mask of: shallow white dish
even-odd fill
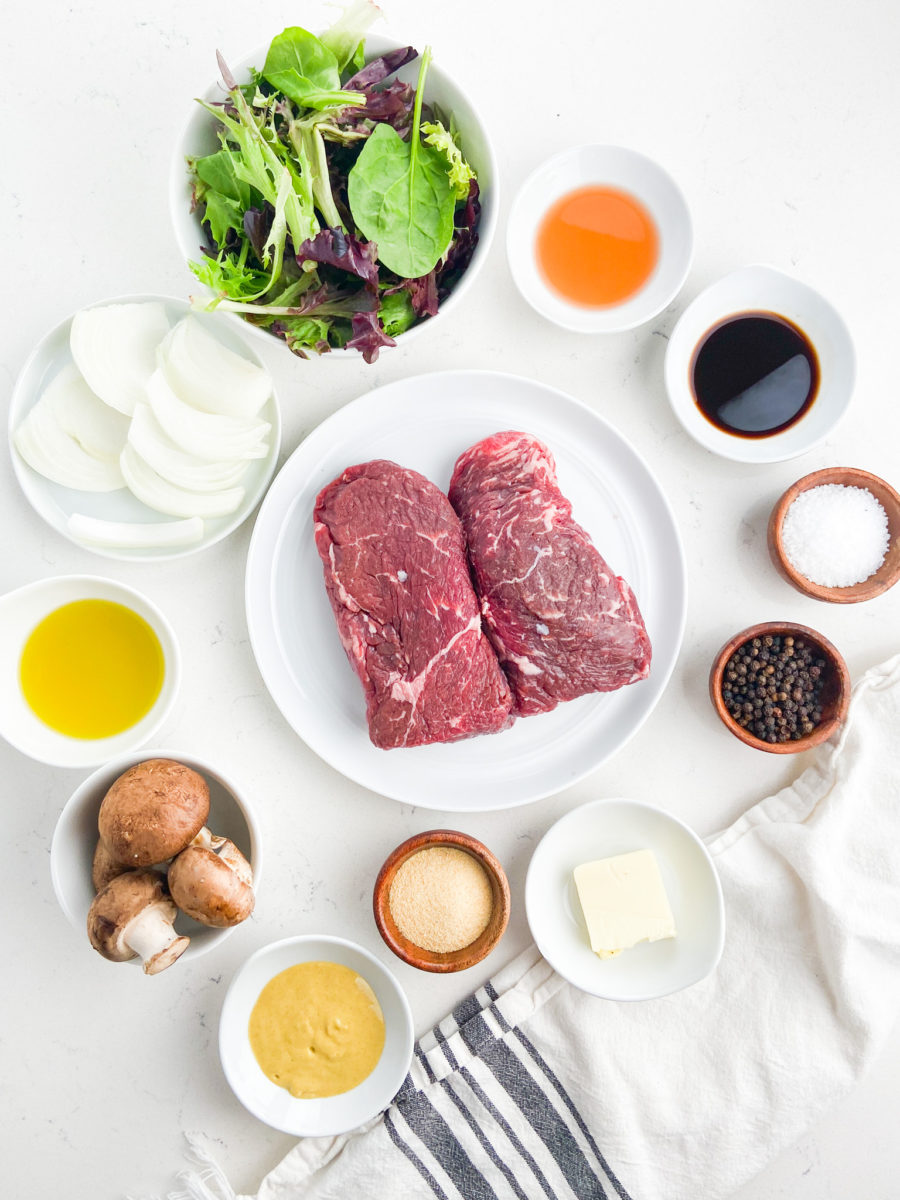
[[[464,155],[477,174],[481,211],[478,243],[468,267],[446,299],[442,301],[437,315],[415,324],[395,339],[403,346],[426,330],[436,329],[443,316],[458,307],[480,271],[486,259],[496,231],[499,211],[499,177],[494,148],[488,131],[473,102],[446,71],[442,62],[435,58],[427,69],[424,98],[455,118]],[[175,142],[169,176],[169,208],[176,241],[185,263],[198,260],[205,241],[198,212],[192,212],[192,183],[185,159],[210,154],[219,148],[215,122],[199,104],[193,103],[192,111]],[[264,44],[236,63],[227,63],[239,85],[250,81],[250,69],[263,67],[269,43]],[[374,33],[366,35],[366,62],[408,44]],[[416,85],[420,63],[417,57],[390,77]],[[201,95],[208,102],[222,101],[224,90],[218,75]],[[271,333],[242,321],[250,336],[263,339],[269,344],[285,344]],[[359,359],[358,351],[336,348],[321,357],[328,359]],[[208,290],[192,276],[194,288],[199,295]],[[210,49],[210,66],[214,64],[214,52]],[[272,37],[281,31],[273,27]]]
[[[808,285],[772,267],[758,263],[736,271],[715,282],[698,295],[680,317],[667,344],[664,369],[667,393],[673,410],[686,431],[706,449],[733,460],[754,463],[780,462],[806,453],[830,434],[846,412],[852,396],[855,377],[855,354],[852,340],[843,319],[828,301]],[[746,437],[719,429],[704,416],[694,398],[691,381],[693,358],[699,342],[711,328],[727,317],[752,312],[770,312],[789,319],[805,333],[816,351],[820,370],[818,392],[808,411],[785,431],[766,437]]]
[[[207,826],[214,834],[229,838],[248,860],[252,868],[254,887],[258,892],[262,858],[259,828],[247,793],[206,761],[180,751],[156,748],[120,755],[106,763],[81,783],[68,800],[57,822],[51,845],[50,867],[52,884],[58,903],[74,929],[83,937],[85,950],[101,958],[91,949],[86,930],[87,915],[95,894],[91,883],[92,861],[98,838],[98,814],[102,800],[114,781],[133,765],[155,758],[173,759],[203,775],[210,789],[210,810]],[[177,932],[191,937],[190,945],[181,957],[186,961],[199,956],[216,946],[238,927],[214,928],[202,925],[180,912],[174,924]],[[142,961],[136,956],[127,965],[140,967]],[[177,961],[169,970],[179,970]]]
[[[690,266],[693,249],[692,223],[686,201],[672,178],[652,160],[629,148],[604,145],[583,145],[566,150],[541,164],[525,181],[514,200],[507,227],[507,252],[512,275],[523,297],[540,314],[563,328],[582,333],[611,333],[631,329],[652,319],[669,304],[683,285]],[[555,202],[573,190],[590,185],[606,185],[630,194],[642,203],[655,221],[659,238],[659,256],[655,268],[643,286],[633,296],[619,303],[601,307],[586,307],[567,300],[548,284],[539,266],[536,251],[536,239],[541,220]]]
[[[558,390],[513,375],[460,370],[404,379],[373,391],[345,406],[309,435],[275,478],[257,519],[248,557],[246,585],[248,628],[257,663],[272,696],[291,726],[319,755],[347,777],[381,794],[421,807],[449,811],[491,810],[531,802],[573,784],[623,746],[649,715],[666,686],[681,643],[686,607],[686,573],[680,541],[672,512],[649,467],[622,436],[587,407]],[[654,655],[650,678],[612,694],[581,697],[546,714],[521,720],[504,732],[451,744],[382,751],[369,742],[362,688],[345,656],[324,586],[322,567],[313,539],[312,514],[316,493],[351,464],[384,457],[416,470],[446,490],[457,455],[479,439],[504,429],[522,429],[544,440],[557,460],[560,487],[610,567],[632,584],[649,631]]]
[[[161,726],[171,711],[180,684],[181,658],[174,632],[161,611],[139,592],[113,580],[87,575],[71,575],[39,580],[0,597],[0,660],[6,668],[0,675],[0,735],[18,750],[39,761],[58,767],[85,767],[97,765],[146,743]],[[163,681],[159,696],[147,714],[132,727],[110,738],[86,739],[70,737],[50,727],[37,717],[26,702],[19,678],[19,665],[26,640],[40,620],[61,606],[84,599],[101,599],[124,605],[142,617],[154,631],[162,649],[165,664]]]
[[[353,1130],[385,1109],[401,1087],[409,1069],[413,1048],[413,1024],[408,1000],[392,974],[369,951],[343,938],[324,935],[304,935],[271,943],[254,953],[233,977],[222,1008],[219,1030],[219,1050],[224,1073],[237,1098],[253,1115],[270,1126],[296,1136],[331,1136]],[[335,1096],[318,1099],[299,1099],[271,1081],[262,1071],[252,1051],[248,1035],[249,1017],[262,989],[276,975],[290,967],[308,961],[327,961],[350,967],[367,981],[377,997],[385,1021],[385,1045],[374,1071],[354,1089]]]
[[[41,476],[22,459],[11,442],[13,432],[57,373],[73,362],[68,342],[74,313],[49,332],[35,347],[18,376],[10,402],[8,429],[13,469],[23,492],[34,509],[56,531],[80,547],[107,558],[131,561],[160,561],[187,556],[217,543],[239,526],[255,508],[275,471],[280,447],[281,429],[280,412],[274,392],[259,414],[271,426],[267,456],[250,462],[241,483],[246,493],[240,508],[226,516],[204,520],[204,536],[194,544],[179,548],[137,549],[100,547],[75,539],[66,525],[70,515],[78,513],[104,520],[143,523],[163,522],[171,519],[141,503],[127,488],[105,493],[90,493],[63,487]],[[242,336],[244,325],[229,314],[195,314],[224,345],[261,367],[266,366]],[[162,302],[172,324],[191,310],[187,301],[159,295],[144,294],[109,298],[86,307],[99,307],[117,303]]]
[[[635,1001],[657,998],[688,987],[706,977],[718,963],[724,943],[725,921],[721,886],[712,860],[698,835],[673,816],[654,806],[626,799],[593,800],[565,815],[548,830],[535,850],[526,877],[525,898],[528,923],[539,950],[557,972],[581,990],[608,1000]],[[602,960],[590,949],[587,929],[572,873],[578,864],[640,849],[651,849],[657,858],[679,936],[637,946],[612,959]]]

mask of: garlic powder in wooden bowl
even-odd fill
[[[492,887],[487,871],[472,855],[455,847],[433,846],[417,851],[400,865],[390,887],[389,906],[392,917],[403,936],[421,948],[434,953],[452,953],[472,944],[486,929],[491,917],[493,904]]]

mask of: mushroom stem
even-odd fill
[[[127,945],[142,959],[144,972],[149,975],[158,973],[173,963],[187,947],[189,939],[176,933],[173,927],[174,905],[156,904],[149,906],[130,922],[125,933]]]
[[[217,854],[228,840],[220,835],[214,835],[207,826],[203,826],[191,841],[189,845],[211,850]]]

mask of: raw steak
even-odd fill
[[[471,583],[462,526],[444,494],[421,474],[380,459],[351,467],[319,493],[314,509],[315,539],[324,567],[326,586],[346,653],[365,690],[370,739],[382,749],[450,741],[502,729],[510,723],[511,692],[483,630],[478,601]]]
[[[570,503],[559,490],[552,454],[538,439],[521,432],[501,432],[479,442],[459,456],[448,495],[462,521],[486,629],[515,694],[515,715],[538,714],[585,693],[611,691],[648,676],[652,648],[636,600],[627,582],[613,574],[584,531],[572,518]]]

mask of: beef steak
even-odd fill
[[[525,715],[548,711],[561,702],[587,693],[611,691],[648,676],[652,649],[635,597],[625,580],[614,575],[585,532],[572,518],[571,506],[558,487],[554,460],[547,447],[528,433],[502,431],[476,444],[459,456],[448,494],[465,530],[473,573],[488,633],[515,694],[514,714]]]
[[[320,492],[314,508],[314,537],[324,568],[326,586],[345,651],[365,690],[370,739],[383,749],[449,741],[500,730],[510,723],[511,692],[483,630],[478,601],[471,583],[462,526],[444,494],[422,475],[382,459],[350,467]]]

